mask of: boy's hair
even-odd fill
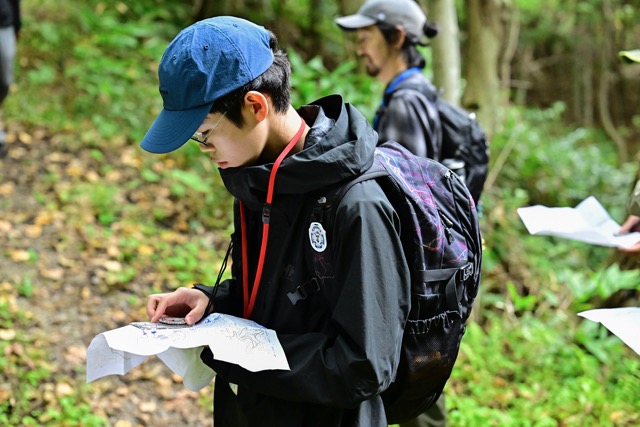
[[[252,81],[236,90],[225,95],[215,101],[211,109],[210,113],[222,113],[226,112],[226,117],[239,128],[245,123],[241,114],[241,109],[244,103],[244,96],[250,91],[257,91],[270,96],[274,110],[278,113],[285,113],[289,107],[291,96],[291,88],[290,83],[291,67],[288,59],[286,53],[278,48],[278,42],[274,32],[270,32],[270,40],[269,44],[274,54],[274,60],[272,65],[261,75]]]
[[[401,47],[401,51],[407,64],[410,68],[414,67],[423,68],[426,66],[426,60],[422,54],[417,50],[417,45],[426,45],[421,42],[419,37],[406,31],[403,45]],[[376,25],[381,32],[387,43],[392,44],[399,38],[400,31],[396,26],[383,22],[377,22]],[[423,30],[424,35],[430,39],[434,37],[438,34],[438,27],[434,24],[426,20]]]

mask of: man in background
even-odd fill
[[[10,87],[13,82],[13,71],[14,63],[17,47],[17,42],[21,26],[20,7],[20,0],[0,0],[0,107],[9,92]],[[0,120],[0,157],[6,154],[5,134]]]
[[[437,89],[422,72],[426,65],[426,58],[418,51],[417,46],[427,46],[426,40],[435,37],[438,32],[437,26],[427,20],[426,16],[417,3],[412,0],[368,0],[361,7],[356,14],[338,18],[335,21],[342,30],[356,33],[357,55],[364,65],[368,75],[387,85],[381,103],[374,119],[373,127],[379,134],[379,144],[393,139],[416,155],[440,161],[442,152],[442,131],[439,117],[431,95],[437,93]]]

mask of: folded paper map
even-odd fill
[[[578,315],[593,321],[601,323],[603,325],[637,353],[640,355],[640,334],[637,332],[640,331],[640,307],[622,307],[624,308],[597,309],[580,312]]]
[[[629,247],[640,241],[640,233],[636,232],[621,235],[617,235],[620,225],[615,222],[595,197],[590,196],[574,208],[562,207],[547,207],[539,205],[528,207],[518,208],[517,211],[529,233],[533,235],[543,235],[556,236],[597,245],[622,248]]]
[[[176,326],[145,322],[136,322],[120,328],[104,332],[96,336],[89,345],[87,352],[87,383],[105,376],[116,374],[123,375],[146,360],[150,355],[157,355],[171,370],[184,379],[185,388],[196,391],[206,386],[216,374],[200,360],[200,353],[205,346],[209,346],[215,359],[237,364],[250,371],[256,371],[276,369],[290,370],[286,357],[274,331],[263,327],[255,322],[228,315],[213,313],[194,326]]]

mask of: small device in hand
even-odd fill
[[[159,319],[158,322],[162,324],[169,325],[178,326],[183,325],[187,325],[185,318],[181,317],[172,317],[164,316]]]

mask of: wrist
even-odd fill
[[[203,318],[207,316],[214,311],[213,288],[213,287],[205,285],[201,283],[196,283],[192,285],[192,289],[197,289],[203,293],[207,296],[208,302],[203,315]]]

